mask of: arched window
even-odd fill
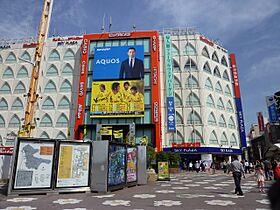
[[[2,78],[5,79],[9,78],[13,78],[14,76],[13,69],[12,71],[11,67],[7,67],[3,74]]]
[[[184,138],[180,131],[176,131],[178,132],[174,133],[174,143],[183,143],[184,142]]]
[[[67,127],[68,125],[68,118],[64,115],[66,114],[61,114],[57,121],[56,126],[59,127]]]
[[[179,94],[175,94],[175,104],[178,108],[178,106],[183,106],[183,104],[181,98],[177,95]]]
[[[53,50],[50,54],[49,59],[51,61],[59,61],[60,60],[60,56],[57,50]]]
[[[31,61],[31,57],[29,53],[26,51],[21,55],[22,60],[23,59],[29,61]]]
[[[227,67],[228,67],[228,66],[225,56],[223,56],[221,60],[221,64]]]
[[[13,128],[18,128],[20,125],[20,120],[18,116],[16,115],[14,115],[11,119],[9,123],[8,127]]]
[[[197,71],[197,66],[193,60],[192,59],[188,59],[184,67],[184,70],[187,71]]]
[[[200,106],[200,101],[198,97],[195,93],[192,92],[192,94],[191,92],[187,98],[186,103],[187,106]]]
[[[44,91],[47,92],[56,92],[56,87],[53,81],[49,81],[46,86]]]
[[[232,117],[230,117],[228,123],[228,128],[235,129],[236,127],[236,126]]]
[[[5,128],[5,122],[4,118],[0,115],[0,128]]]
[[[223,94],[223,92],[220,82],[217,82],[215,86],[215,91],[218,93]]]
[[[63,92],[71,92],[72,88],[72,87],[69,81],[67,80],[65,80],[62,84],[60,88],[60,91]]]
[[[188,43],[187,43],[185,47],[184,54],[187,55],[195,55],[196,53],[196,51],[192,44]]]
[[[5,82],[0,89],[0,94],[11,94],[11,89],[8,83],[6,82]]]
[[[23,78],[28,77],[28,72],[25,66],[22,66],[18,72],[16,76],[18,78]]]
[[[215,108],[215,105],[212,95],[208,95],[207,99],[206,100],[206,104],[208,107]]]
[[[67,97],[64,96],[60,101],[58,105],[58,108],[61,109],[66,109],[70,108],[70,102],[67,98]]]
[[[176,124],[184,124],[183,117],[181,116],[182,115],[177,112],[176,113]]]
[[[25,93],[26,91],[26,89],[23,83],[20,81],[16,87],[14,91],[15,94]]]
[[[209,140],[209,144],[218,144],[218,139],[215,131],[211,131],[213,132],[210,134]]]
[[[208,120],[208,125],[211,125],[216,126],[217,124],[216,119],[213,112],[212,111],[209,115]]]
[[[3,97],[0,101],[0,110],[8,110],[8,103],[7,102]]]
[[[217,108],[221,110],[224,110],[225,109],[224,104],[221,98],[219,98],[217,102]]]
[[[219,77],[217,78],[221,78],[221,75],[219,70],[217,66],[216,66],[214,70],[214,76]]]
[[[12,52],[11,51],[5,61],[7,63],[16,63],[17,62],[15,54]]]
[[[41,133],[40,138],[50,139],[48,138],[50,138],[48,134],[44,131],[43,133],[42,131],[42,135]]]
[[[60,131],[57,136],[56,139],[60,139],[64,140],[67,139],[66,135],[64,133]]]
[[[174,88],[177,89],[181,89],[182,88],[181,81],[180,83],[179,79],[177,79],[174,75]]]
[[[208,72],[206,73],[212,74],[210,67],[208,63],[209,62],[206,62],[203,67],[203,71]]]
[[[223,115],[221,115],[219,119],[219,126],[222,127],[227,127],[226,124],[225,119]]]
[[[55,107],[53,100],[52,101],[51,97],[47,97],[44,102],[43,101],[42,108],[43,110],[54,109]]]
[[[231,101],[228,101],[226,106],[226,110],[229,112],[233,113],[234,111]]]
[[[0,57],[0,64],[4,62],[3,61],[1,54]]]
[[[206,45],[202,50],[202,55],[208,58],[210,58]]]
[[[228,145],[228,140],[225,133],[223,132],[221,136],[220,144],[223,145]]]
[[[230,144],[234,146],[237,146],[237,140],[234,134],[232,134],[230,140]]]
[[[212,91],[213,90],[213,86],[211,81],[210,78],[207,78],[206,82],[205,83],[205,88],[206,88]]]
[[[22,101],[18,98],[16,98],[16,99],[13,103],[11,109],[14,110],[23,110],[23,105]]]
[[[223,74],[223,79],[226,79],[224,80],[229,81],[229,76],[226,70],[225,70]]]
[[[173,44],[172,45],[172,56],[179,56],[179,51],[177,47]]]
[[[193,77],[192,75],[188,77],[187,80],[185,87],[186,88],[193,88],[194,89],[199,88],[199,84],[197,80],[194,76]]]
[[[68,49],[64,55],[63,59],[66,60],[74,60],[75,56],[72,50],[70,49]]]
[[[226,85],[224,93],[226,94],[224,95],[231,97],[232,96],[231,91],[228,85]]]
[[[57,76],[58,74],[58,70],[55,65],[52,64],[49,68],[46,73],[46,76]]]
[[[49,115],[47,114],[45,114],[45,115],[42,119],[40,123],[40,126],[43,127],[53,127],[53,124],[51,119]]]
[[[180,69],[179,65],[176,60],[173,59],[173,69],[175,73],[178,72],[180,72]]]
[[[212,55],[212,60],[219,63],[219,60],[216,52],[215,51]]]
[[[188,115],[187,122],[187,124],[194,124],[199,125],[197,124],[202,124],[202,122],[200,117],[197,112],[193,111]]]
[[[188,142],[199,142],[203,144],[204,143],[202,137],[198,131],[197,130],[193,130],[190,135],[188,139]]]
[[[73,69],[70,64],[66,64],[62,72],[62,75],[72,75],[73,73]]]

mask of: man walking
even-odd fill
[[[235,194],[237,194],[239,196],[243,196],[243,193],[241,187],[241,179],[242,173],[244,178],[245,178],[243,165],[238,161],[237,157],[234,157],[234,161],[230,164],[228,172],[228,174],[231,170],[232,172],[235,184]]]

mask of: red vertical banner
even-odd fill
[[[258,112],[257,114],[258,118],[258,121],[259,131],[262,132],[264,131],[264,120],[262,112]]]
[[[234,89],[235,96],[236,98],[240,98],[241,96],[240,91],[239,80],[238,75],[238,71],[237,67],[235,54],[230,54],[231,65],[232,69],[232,74]]]

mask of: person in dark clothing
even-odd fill
[[[270,206],[272,210],[279,210],[280,208],[280,179],[279,179],[274,183],[273,183],[268,192],[268,197],[270,201]]]
[[[244,195],[241,188],[241,180],[242,174],[244,178],[245,178],[243,165],[238,161],[237,157],[235,157],[233,162],[230,165],[228,170],[228,174],[230,171],[232,172],[235,185],[235,194],[239,195],[237,196],[242,196]]]

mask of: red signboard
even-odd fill
[[[205,37],[201,36],[200,35],[200,40],[211,46],[214,46],[214,43]]]
[[[0,146],[0,155],[12,155],[13,153],[14,147]]]
[[[199,142],[193,142],[191,143],[172,143],[172,148],[189,148],[192,147],[190,148],[195,147],[200,147],[201,145],[201,143]]]
[[[237,67],[235,54],[230,54],[231,68],[232,76],[234,84],[233,83],[234,89],[234,94],[236,98],[241,98],[240,89],[238,76],[238,72]]]
[[[258,121],[259,131],[262,132],[264,131],[264,120],[262,112],[258,112]]]

